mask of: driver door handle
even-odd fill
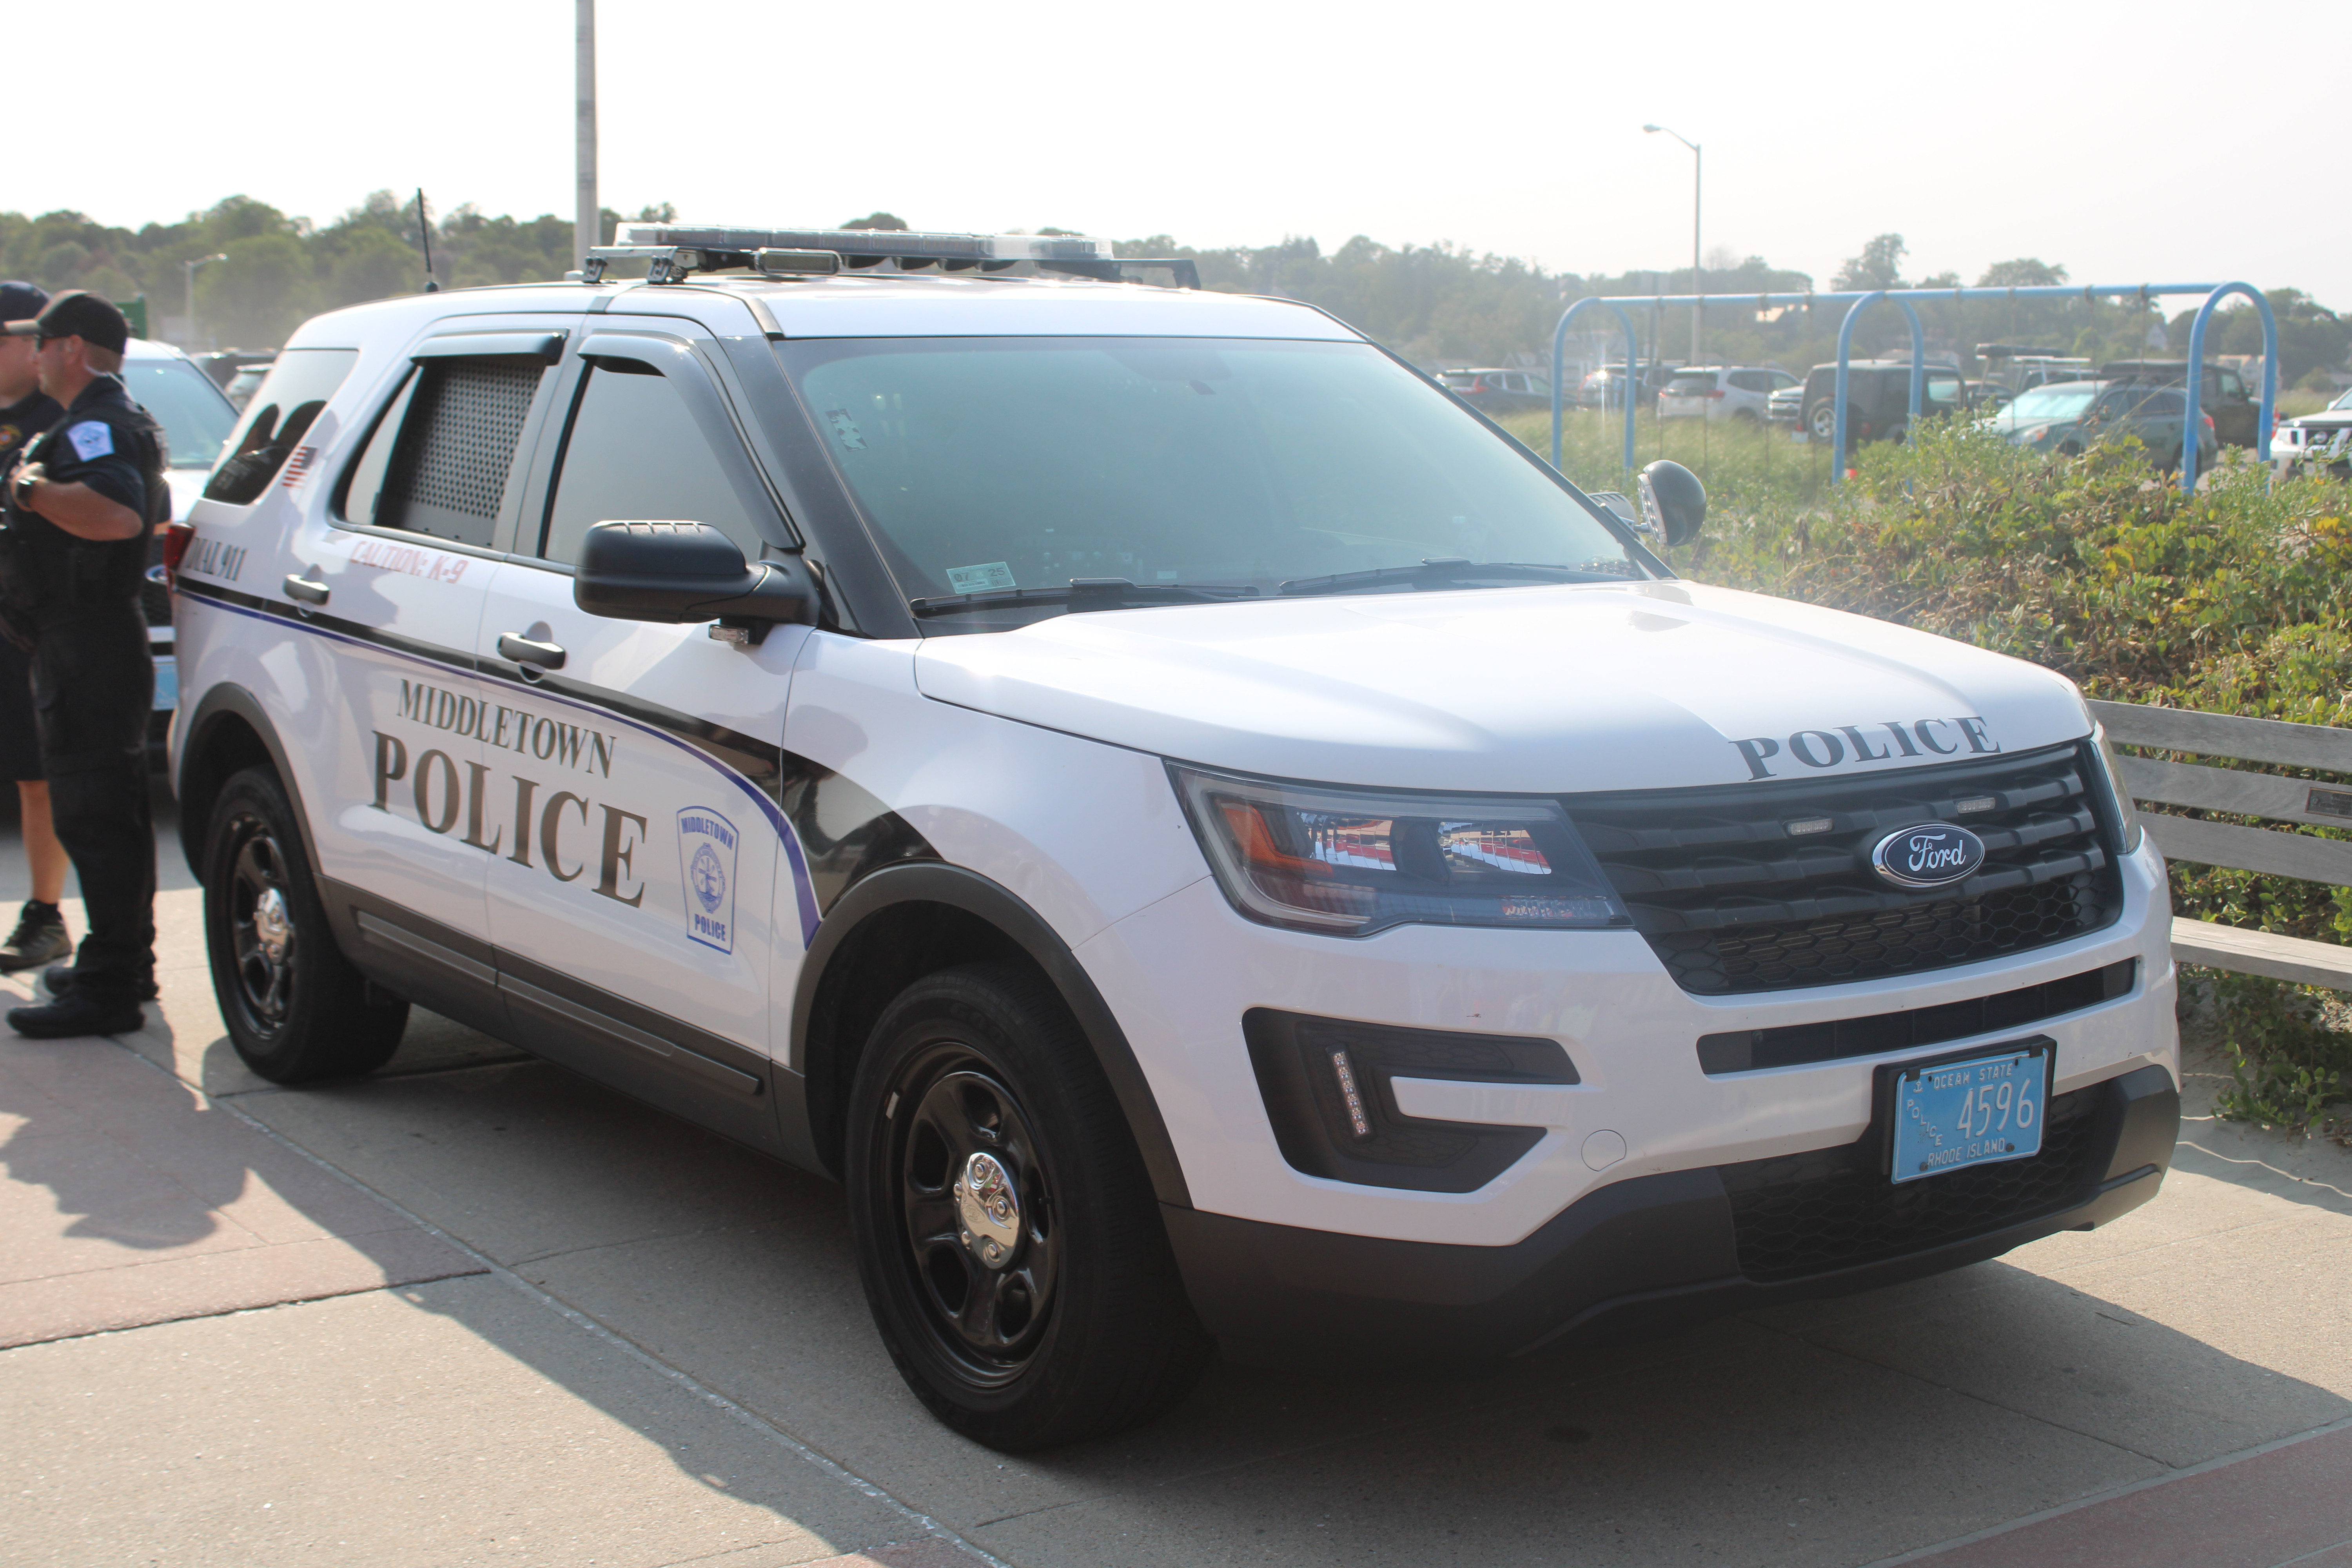
[[[328,603],[331,591],[327,584],[306,578],[298,574],[290,574],[284,579],[283,590],[289,598],[313,605],[322,605]]]
[[[566,660],[566,650],[557,644],[531,639],[514,633],[504,633],[499,637],[498,647],[500,656],[518,664],[547,670],[562,669]]]

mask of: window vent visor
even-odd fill
[[[1306,1174],[1362,1184],[1434,1192],[1473,1192],[1507,1170],[1541,1141],[1545,1129],[1451,1122],[1407,1116],[1397,1107],[1392,1082],[1398,1077],[1498,1083],[1576,1084],[1580,1077],[1563,1047],[1550,1039],[1460,1034],[1320,1018],[1260,1008],[1244,1015],[1244,1033],[1276,1142],[1287,1163]]]

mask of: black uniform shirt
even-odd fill
[[[44,443],[43,459],[47,479],[58,484],[78,483],[145,518],[148,500],[146,475],[142,471],[142,455],[133,447],[118,411],[134,410],[120,378],[103,374],[91,380],[65,412],[55,437]],[[84,417],[102,405],[116,405],[104,410],[110,417]],[[158,426],[154,437],[160,444],[162,434]]]
[[[64,409],[37,387],[22,401],[0,409],[0,477],[4,477],[14,462],[18,449],[49,428],[62,414]]]

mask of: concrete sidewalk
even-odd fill
[[[1610,1352],[1563,1352],[1477,1375],[1335,1378],[1220,1368],[1170,1417],[1109,1443],[1013,1460],[947,1434],[905,1392],[865,1316],[837,1191],[423,1014],[388,1072],[360,1083],[283,1092],[246,1074],[222,1039],[203,967],[192,888],[164,893],[163,1001],[123,1042],[0,1043],[0,1563],[804,1564],[856,1560],[914,1568],[986,1561],[1029,1565],[1742,1563],[2267,1564],[2346,1562],[2352,1499],[2352,1153],[2191,1116],[2177,1171],[2158,1200],[2100,1233],[2055,1237],[1994,1263],[1864,1297],[1776,1310]]]

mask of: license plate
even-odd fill
[[[1973,1165],[2032,1157],[2041,1150],[2049,1068],[2049,1045],[2037,1043],[1963,1058],[1897,1069],[1893,1074],[1893,1141],[1890,1177],[1897,1184]]]

